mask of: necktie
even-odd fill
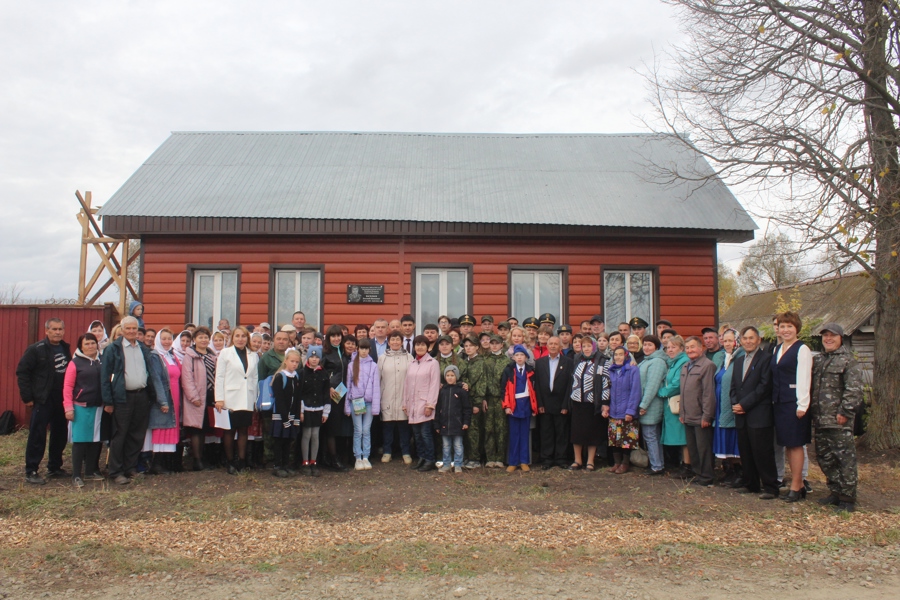
[[[406,341],[406,351],[411,354],[412,354],[411,342],[408,338]]]

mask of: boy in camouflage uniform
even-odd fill
[[[464,438],[465,448],[465,455],[470,459],[464,464],[465,468],[472,469],[482,467],[481,459],[483,452],[482,435],[484,427],[485,405],[484,399],[485,385],[484,368],[485,364],[484,357],[479,353],[480,345],[474,336],[469,336],[463,340],[463,346],[465,357],[461,364],[466,366],[466,375],[463,382],[468,385],[468,392],[471,400],[473,412],[472,419],[467,434]]]
[[[819,465],[826,477],[830,495],[819,500],[820,505],[833,505],[835,510],[852,512],[855,508],[857,489],[857,461],[853,428],[856,412],[861,408],[863,400],[862,390],[863,386],[861,370],[857,362],[842,344],[843,327],[835,323],[828,323],[822,327],[821,333],[824,352],[814,357],[813,364],[811,401],[810,407],[812,420],[815,431],[816,454]]]
[[[491,354],[483,358],[483,368],[484,372],[482,390],[476,394],[487,402],[487,409],[484,419],[484,442],[486,461],[486,466],[490,468],[503,468],[503,463],[507,442],[506,417],[502,404],[501,381],[503,372],[510,360],[503,350],[503,339],[498,335],[493,335],[490,342]]]

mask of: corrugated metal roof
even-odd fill
[[[812,333],[818,335],[823,324],[835,322],[843,327],[847,335],[854,333],[860,327],[868,323],[874,314],[876,301],[876,293],[871,280],[862,272],[848,275],[810,282],[796,286],[802,306],[800,313],[802,320],[817,320],[817,326],[813,328]],[[781,294],[785,301],[790,301],[794,288],[785,288],[776,290],[751,294],[738,299],[720,318],[721,323],[727,323],[739,330],[746,326],[771,325],[778,294]]]
[[[294,219],[345,219],[443,222],[540,223],[566,225],[678,228],[752,232],[757,226],[718,177],[701,184],[680,180],[670,184],[654,174],[656,166],[676,167],[681,171],[709,175],[713,171],[701,156],[669,136],[650,134],[473,134],[278,132],[174,132],[102,207],[101,216],[258,217]]]

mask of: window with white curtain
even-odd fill
[[[453,318],[458,317],[468,312],[469,284],[468,270],[463,268],[416,268],[415,272],[416,286],[416,317],[417,331],[421,332],[423,327],[430,323],[437,324],[439,315],[447,315]]]
[[[511,315],[517,317],[520,321],[529,317],[536,317],[545,313],[550,313],[557,318],[557,323],[565,323],[565,317],[562,313],[563,299],[563,272],[559,270],[525,270],[513,269],[510,277]]]
[[[193,295],[192,322],[198,325],[206,326],[215,331],[216,327],[221,319],[227,319],[232,328],[237,325],[238,270],[194,270],[193,275]]]
[[[309,324],[321,326],[319,322],[321,318],[322,274],[319,269],[275,269],[275,280],[274,325],[277,329],[286,324],[291,323],[293,314],[297,311],[303,311]]]
[[[653,288],[653,271],[625,270],[606,270],[604,274],[604,287],[603,291],[604,305],[604,314],[608,330],[614,330],[618,323],[628,321],[634,317],[639,317],[650,323],[654,323]]]

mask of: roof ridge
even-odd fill
[[[171,131],[170,135],[350,135],[373,136],[440,137],[496,137],[500,138],[519,137],[659,137],[674,137],[673,134],[643,132],[620,132],[616,133],[594,132],[567,133],[563,132],[546,132],[542,133],[532,132],[422,132],[378,131],[280,131],[222,130],[198,131]]]

